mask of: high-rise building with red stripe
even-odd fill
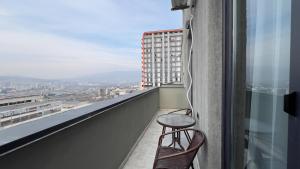
[[[182,65],[183,65],[182,60],[182,51],[183,33],[183,29],[176,29],[172,30],[166,30],[156,31],[144,32],[142,39],[142,87],[151,87],[160,86],[163,84],[182,84],[182,75],[183,77],[182,70],[183,70]]]

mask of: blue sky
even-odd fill
[[[284,87],[288,88],[289,82],[290,60],[291,13],[291,0],[278,0],[271,4],[269,0],[249,0],[247,3],[247,52],[247,78],[249,84],[256,86],[264,85],[266,87]]]
[[[0,75],[10,75],[26,76],[42,78],[66,78],[119,70],[139,70],[141,61],[140,50],[142,33],[145,31],[165,29],[181,28],[181,12],[170,12],[170,0],[63,0],[44,0],[40,1],[34,0],[1,0],[0,3]]]

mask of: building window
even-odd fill
[[[176,37],[170,37],[170,41],[175,41],[176,39]]]

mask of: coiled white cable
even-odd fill
[[[188,62],[188,68],[187,66],[188,74],[190,79],[190,83],[188,87],[188,89],[186,95],[188,102],[192,112],[192,115],[194,115],[194,111],[193,106],[190,99],[189,94],[190,93],[193,82],[192,76],[190,71],[190,67],[192,54],[193,45],[194,41],[193,36],[193,27],[192,25],[193,15],[191,15],[190,22],[191,38],[191,44],[189,53]]]

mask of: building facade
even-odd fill
[[[46,115],[54,113],[59,112],[62,110],[62,103],[60,102],[48,101],[44,101],[44,100],[43,96],[39,95],[33,95],[23,96],[19,95],[21,96],[13,96],[0,98],[0,127],[10,126],[18,123]]]
[[[43,98],[42,96],[36,95],[31,95],[29,96],[16,96],[6,97],[0,98],[0,107],[12,105],[16,105],[21,104],[28,103],[41,101]]]
[[[163,84],[182,84],[182,75],[183,77],[182,70],[183,70],[182,65],[182,41],[183,31],[180,29],[173,30],[167,30],[147,32],[144,33],[142,39],[142,87],[151,87],[160,86]]]
[[[4,106],[0,107],[0,127],[8,126],[39,117],[50,114],[54,113],[59,112],[62,110],[62,106],[61,102],[42,101],[40,102],[31,102],[27,103]]]

